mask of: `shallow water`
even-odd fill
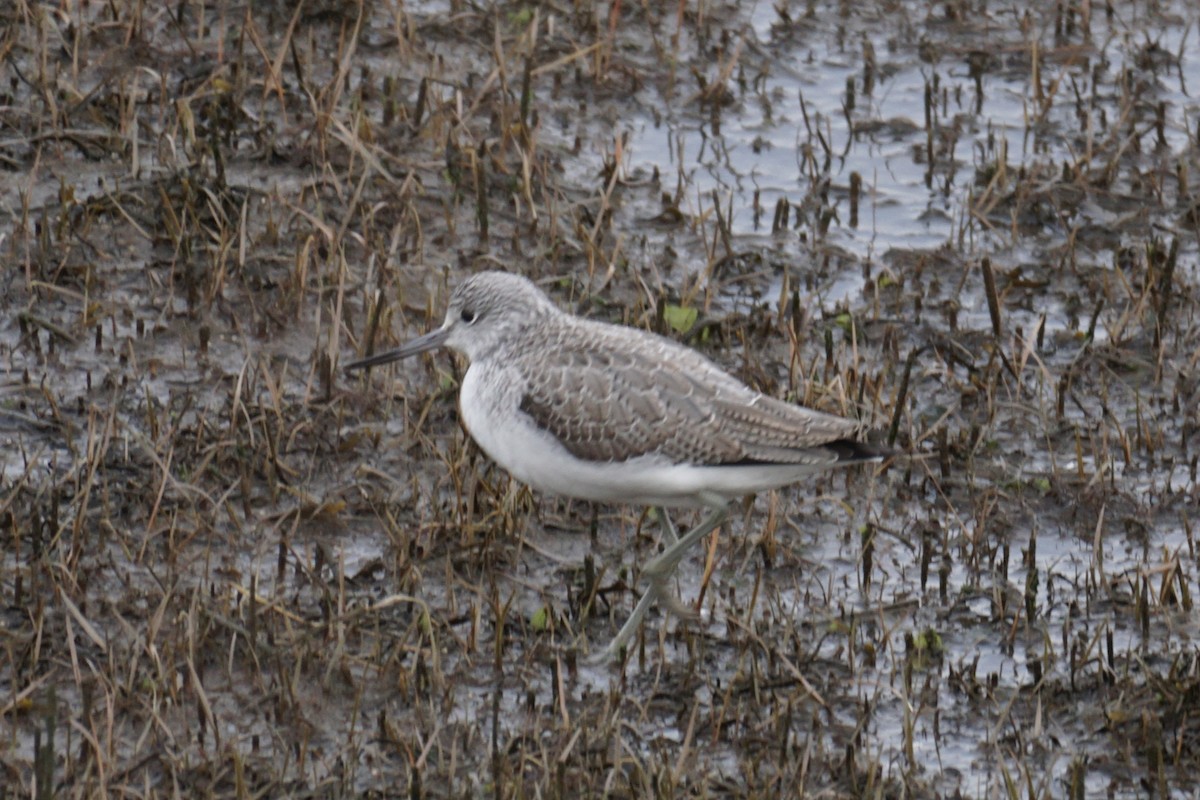
[[[1196,789],[1192,599],[1200,590],[1194,553],[1198,254],[1191,186],[1196,180],[1197,11],[1184,3],[1130,3],[1061,21],[1040,6],[705,2],[676,13],[646,5],[478,9],[454,2],[372,6],[361,21],[333,8],[301,13],[294,43],[279,40],[295,10],[249,9],[268,59],[214,9],[188,6],[184,25],[150,14],[124,50],[101,8],[65,10],[19,27],[22,69],[0,114],[13,131],[0,152],[19,178],[0,187],[0,242],[9,258],[0,335],[4,385],[1,469],[6,649],[5,768],[32,789],[36,740],[114,720],[99,756],[60,734],[52,743],[56,780],[81,795],[98,790],[97,759],[121,789],[182,776],[238,774],[265,792],[525,793],[935,795],[1085,794],[1190,796]],[[599,318],[655,328],[659,306],[698,306],[701,331],[673,332],[762,390],[860,416],[880,437],[891,422],[907,356],[915,353],[895,444],[908,455],[881,472],[833,474],[739,507],[709,557],[699,546],[675,576],[682,600],[699,605],[701,626],[652,613],[626,666],[587,664],[632,606],[659,529],[640,509],[597,508],[527,493],[467,443],[453,405],[463,366],[444,354],[353,381],[323,376],[322,355],[347,360],[363,338],[376,288],[386,304],[376,344],[427,329],[461,274],[499,266],[541,278],[557,303]],[[89,69],[58,62],[59,116],[37,116],[54,90],[33,90],[39,29],[69,40],[73,22]],[[524,56],[547,68],[530,80],[536,124],[518,124]],[[1002,331],[996,337],[979,261],[989,258],[995,275]],[[595,609],[580,616],[589,556],[598,573]],[[88,147],[39,133],[89,125]],[[483,235],[475,170],[483,170],[490,229]],[[850,211],[851,175],[862,176],[856,225]],[[106,54],[138,75],[123,83]],[[244,788],[218,776],[213,794]]]

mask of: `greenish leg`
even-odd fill
[[[603,658],[615,658],[630,641],[654,601],[669,596],[667,583],[687,550],[694,544],[717,528],[728,517],[729,509],[725,506],[714,510],[698,525],[681,538],[675,535],[673,526],[664,512],[669,532],[675,538],[664,551],[648,563],[642,571],[651,582],[630,616],[604,651]],[[673,611],[681,607],[679,601],[674,598]]]

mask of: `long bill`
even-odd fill
[[[344,370],[349,372],[368,368],[407,358],[414,355],[436,349],[444,345],[449,333],[448,327],[443,326],[408,342],[397,348],[360,359],[345,365]]]

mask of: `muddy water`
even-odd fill
[[[78,794],[179,781],[230,795],[246,784],[265,791],[546,794],[891,794],[1040,795],[1188,796],[1196,790],[1195,674],[1197,350],[1197,12],[1182,2],[1070,7],[807,3],[478,8],[458,3],[301,10],[256,6],[246,18],[194,3],[172,19],[121,5],[11,18],[17,42],[5,97],[0,241],[9,264],[3,297],[3,529],[5,768],[26,791],[42,778],[34,743],[50,742],[52,781]],[[878,474],[831,475],[740,507],[710,557],[700,549],[678,571],[680,597],[701,609],[700,627],[653,614],[628,665],[589,665],[580,653],[602,646],[636,600],[637,566],[654,552],[657,524],[640,509],[599,508],[528,494],[473,449],[457,423],[453,400],[462,365],[443,355],[358,382],[331,376],[321,358],[346,361],[362,340],[376,288],[385,305],[377,339],[405,338],[433,323],[449,286],[469,271],[500,266],[538,277],[562,305],[598,318],[672,331],[659,308],[696,307],[698,328],[676,334],[764,390],[860,417],[907,454]],[[981,263],[994,272],[997,335]]]

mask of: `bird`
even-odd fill
[[[484,270],[467,277],[452,291],[442,325],[402,346],[346,364],[349,373],[445,347],[464,355],[469,363],[459,393],[460,417],[467,431],[485,454],[524,484],[545,493],[595,502],[709,510],[702,521],[680,538],[668,524],[669,543],[641,570],[650,585],[602,655],[619,656],[655,600],[671,600],[668,582],[688,548],[724,523],[735,498],[782,487],[831,468],[882,460],[888,452],[859,440],[860,422],[785,402],[750,388],[697,351],[668,338],[644,330],[576,316],[559,309],[535,283],[519,274]]]

